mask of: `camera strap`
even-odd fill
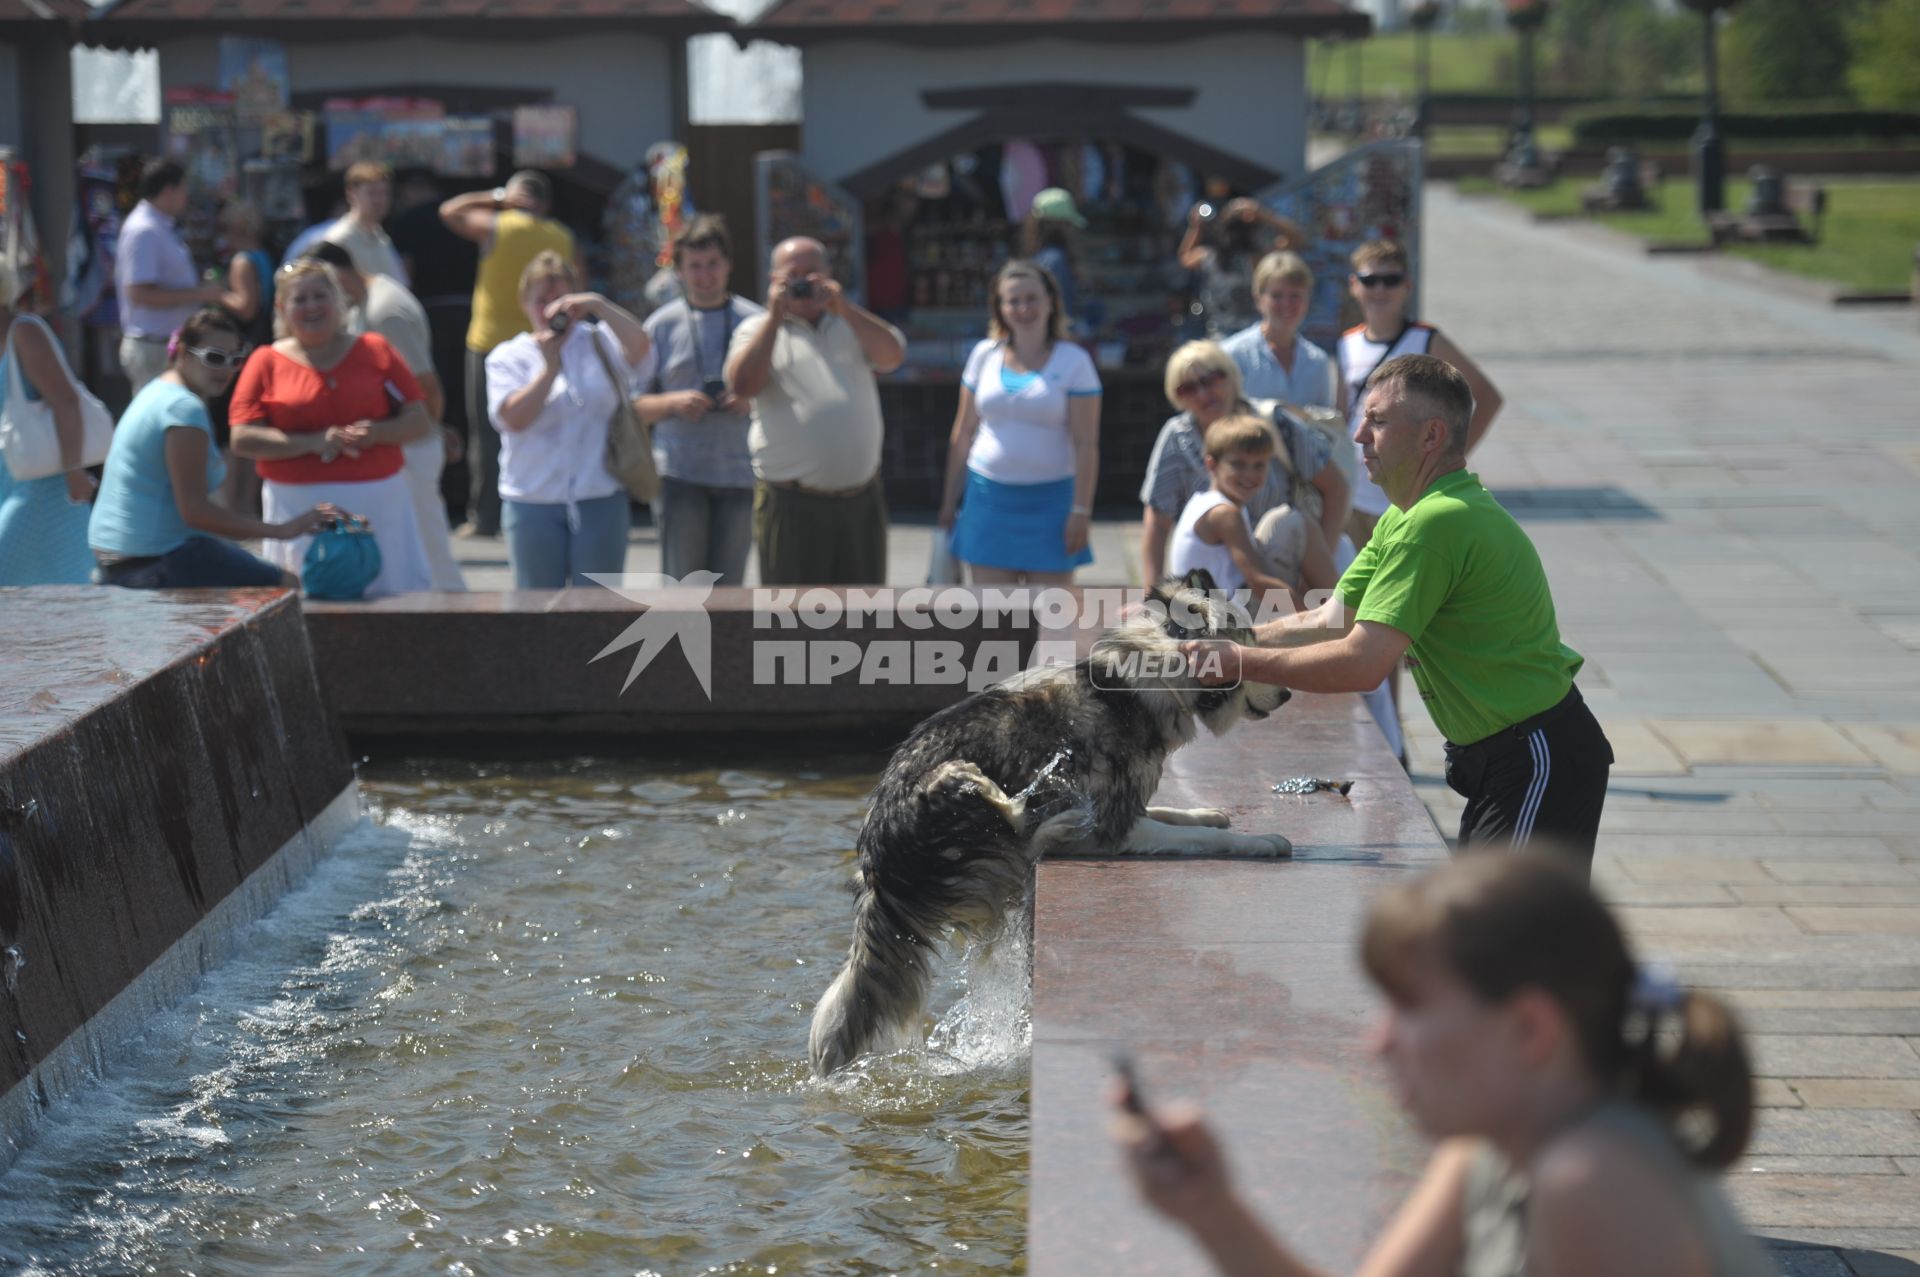
[[[720,309],[725,313],[724,333],[720,349],[721,356],[720,367],[708,372],[701,335],[703,325],[701,316],[705,313],[688,302],[690,335],[695,355],[696,372],[702,382],[718,379],[723,375],[726,355],[730,345],[737,319],[733,304],[733,296],[729,294]]]

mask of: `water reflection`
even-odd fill
[[[823,977],[844,955],[853,838],[878,760],[823,760],[805,774],[615,763],[382,765],[362,778],[375,818],[245,940],[244,957],[217,971],[189,1003],[160,1020],[113,1078],[66,1103],[0,1186],[0,1269],[42,1273],[377,1273],[1008,1272],[1024,1267],[1028,1009],[1024,936],[1008,935],[965,987],[965,964],[950,964],[930,1045],[815,1083],[803,1061],[808,1017]]]

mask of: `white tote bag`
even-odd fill
[[[38,327],[46,336],[78,396],[83,429],[81,466],[100,465],[108,455],[115,419],[98,398],[71,376],[52,331],[35,315],[19,315],[8,337],[7,384],[4,410],[0,410],[0,452],[14,480],[22,482],[65,473],[53,410],[45,399],[29,400],[15,345],[15,334],[26,323]]]

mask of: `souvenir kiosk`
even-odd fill
[[[908,364],[882,385],[889,430],[889,496],[906,509],[934,505],[965,355],[986,330],[988,282],[1004,260],[1032,251],[1025,220],[1035,193],[1051,185],[1069,190],[1087,224],[1073,233],[1075,337],[1094,353],[1105,387],[1099,504],[1117,513],[1133,506],[1152,440],[1169,412],[1163,392],[1164,359],[1176,344],[1201,332],[1192,284],[1174,254],[1195,200],[1279,192],[1306,174],[1308,38],[1365,33],[1370,20],[1337,0],[1229,0],[1198,13],[1152,0],[1081,0],[1070,8],[1011,6],[991,0],[784,0],[735,37],[773,39],[803,49],[803,139],[798,152],[760,157],[760,254],[786,234],[815,233],[833,248],[845,281],[909,334]]]

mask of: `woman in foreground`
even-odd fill
[[[1751,1076],[1740,1033],[1725,1003],[1635,967],[1617,923],[1581,878],[1542,855],[1470,856],[1384,894],[1370,913],[1362,941],[1362,962],[1390,1003],[1376,1041],[1404,1108],[1439,1145],[1421,1180],[1360,1267],[1368,1277],[1601,1277],[1742,1277],[1776,1272],[1761,1248],[1746,1234],[1712,1175],[1740,1156],[1752,1126]],[[1121,1087],[1118,1134],[1141,1192],[1154,1208],[1187,1228],[1224,1274],[1312,1274],[1248,1210],[1235,1192],[1212,1134],[1192,1109],[1156,1116],[1140,1110]]]

